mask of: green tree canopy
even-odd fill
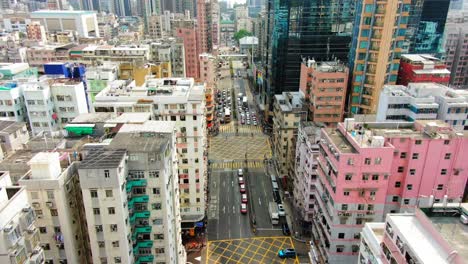
[[[234,34],[234,37],[236,41],[238,41],[242,38],[248,36],[252,36],[252,33],[244,29],[242,29],[240,30]]]

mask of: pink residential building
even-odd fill
[[[215,70],[216,59],[213,55],[206,53],[204,53],[199,55],[200,75],[200,80],[211,86],[215,86],[216,76],[216,68]]]
[[[319,145],[320,152],[317,161],[317,179],[310,188],[310,193],[313,197],[314,221],[312,221],[313,247],[325,259],[330,263],[356,263],[359,250],[359,242],[361,229],[366,222],[383,222],[386,214],[414,210],[415,206],[430,207],[435,203],[460,202],[464,192],[468,175],[468,164],[466,160],[468,153],[468,135],[454,131],[450,126],[442,121],[419,120],[413,123],[408,122],[396,123],[367,123],[357,122],[353,119],[346,119],[344,123],[339,123],[337,128],[323,128]]]
[[[348,68],[342,63],[337,61],[321,62],[317,62],[309,59],[301,64],[300,83],[300,90],[308,102],[309,118],[315,122],[322,122],[326,124],[336,126],[337,122],[342,122],[344,113],[344,108],[346,97],[346,91],[348,80]]]
[[[195,27],[190,27],[192,28],[186,27],[188,28],[178,28],[176,32],[177,36],[183,40],[184,45],[185,57],[186,77],[196,78],[195,79],[199,78],[199,60],[198,56],[199,52],[197,40],[197,33]]]

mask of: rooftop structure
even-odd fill
[[[446,64],[439,59],[430,55],[424,54],[403,54],[400,63],[400,68],[399,70],[397,84],[408,85],[408,83],[419,82],[432,82],[445,84],[449,83],[450,76],[450,72],[447,68]]]
[[[31,19],[38,21],[45,27],[46,31],[51,33],[55,31],[61,31],[70,30],[77,31],[79,36],[84,37],[99,37],[99,33],[97,21],[96,13],[92,11],[82,11],[60,10],[39,10],[31,13]]]
[[[451,125],[459,131],[468,130],[468,92],[465,90],[459,90],[453,89],[441,84],[433,83],[411,83],[407,86],[397,85],[386,85],[380,97],[377,113],[377,121],[407,121],[436,119],[444,121]]]

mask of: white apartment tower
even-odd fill
[[[45,253],[45,259],[51,263],[91,263],[88,255],[87,234],[83,212],[83,208],[76,163],[72,163],[68,168],[62,171],[60,163],[60,156],[58,152],[40,152],[33,157],[29,162],[32,170],[18,181],[19,185],[25,187],[29,202],[34,210],[37,217],[36,225],[39,230],[39,234],[41,245]]]
[[[176,174],[177,168],[175,146],[176,142],[174,122],[148,121],[142,124],[124,124],[112,142],[98,149],[91,149],[80,166],[80,177],[85,204],[94,262],[119,263],[185,263],[186,256],[181,239],[181,222],[179,206],[178,181]]]
[[[182,221],[188,225],[203,220],[205,213],[205,178],[207,162],[205,154],[206,146],[205,101],[205,86],[196,84],[193,78],[148,78],[141,88],[133,84],[116,89],[109,87],[101,91],[95,98],[94,106],[95,112],[113,112],[117,114],[125,112],[142,112],[151,113],[151,120],[174,121],[176,130],[176,145],[178,157],[178,168]]]
[[[12,186],[10,177],[8,172],[4,171],[0,173],[0,263],[5,264],[16,264],[20,263],[37,264],[41,264],[45,263],[44,251],[40,245],[39,236],[39,231],[35,225],[36,217],[33,210],[29,204],[26,191],[24,187]]]

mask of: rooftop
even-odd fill
[[[419,62],[425,64],[433,64],[441,62],[441,60],[429,54],[404,54],[400,56],[403,58],[401,59],[406,59],[412,62]]]
[[[72,120],[71,124],[88,123],[99,123],[104,122],[111,118],[112,114],[111,113],[101,112],[97,112],[95,113],[89,113],[81,114],[76,117]]]
[[[0,63],[0,73],[4,75],[13,75],[24,71],[30,68],[28,63]]]
[[[334,72],[347,72],[347,67],[343,62],[337,61],[326,61],[318,62],[313,59],[307,59],[303,58],[303,63],[309,68],[313,67],[316,70],[322,72],[329,72],[327,73]]]
[[[31,13],[31,15],[34,19],[35,16],[44,16],[42,15],[54,16],[58,17],[63,16],[71,16],[82,15],[95,14],[97,13],[93,11],[75,10],[39,10]]]
[[[284,93],[275,95],[275,100],[277,104],[282,112],[290,112],[294,110],[302,110],[303,104],[303,97],[300,92],[282,92]]]
[[[441,216],[436,217],[429,217],[429,219],[432,223],[435,228],[446,241],[461,255],[463,259],[468,260],[468,225],[465,225],[460,222],[459,217]]]
[[[95,149],[91,151],[86,155],[84,160],[80,164],[79,169],[87,169],[110,168],[115,168],[120,164],[126,153],[125,149],[120,148],[118,149],[111,149],[107,150],[99,149]]]
[[[354,147],[344,135],[336,128],[325,128],[322,130],[324,130],[334,145],[343,153],[357,153],[357,151]]]
[[[149,152],[164,153],[167,145],[171,140],[173,134],[166,133],[162,133],[158,131],[144,131],[120,132],[120,130],[113,139],[108,147],[108,148],[113,149],[117,149],[122,148],[132,152]]]
[[[0,133],[9,133],[7,134],[13,133],[23,128],[25,124],[24,122],[8,121],[1,121],[0,119]]]
[[[258,38],[251,36],[247,36],[242,38],[239,40],[240,45],[258,45]]]

